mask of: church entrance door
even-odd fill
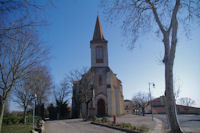
[[[97,115],[100,116],[104,116],[105,114],[105,101],[103,99],[99,99],[97,105]]]

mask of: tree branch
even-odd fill
[[[158,16],[156,7],[155,7],[153,3],[150,2],[150,0],[146,0],[147,4],[148,2],[151,7],[155,18],[156,22],[158,25],[160,29],[163,34],[163,36],[166,32]]]

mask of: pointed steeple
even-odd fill
[[[106,41],[103,34],[103,32],[99,18],[99,16],[97,16],[97,18],[94,32],[93,36],[93,40],[91,40],[91,43],[99,42],[103,42],[107,43],[107,39]]]

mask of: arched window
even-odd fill
[[[96,63],[103,63],[103,47],[99,46],[97,46],[96,49]]]

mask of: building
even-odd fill
[[[123,98],[121,81],[118,79],[116,74],[112,72],[113,71],[109,68],[108,55],[108,42],[104,37],[102,28],[100,22],[98,15],[97,17],[93,38],[90,42],[91,54],[91,67],[88,72],[82,75],[82,79],[79,81],[74,82],[73,90],[72,105],[72,114],[73,118],[80,117],[80,113],[83,117],[87,115],[91,116],[107,116],[120,115],[124,114],[124,102]]]
[[[133,101],[129,100],[124,100],[124,108],[125,114],[133,114],[134,112],[134,108]]]
[[[152,109],[154,114],[165,114],[166,112],[164,100],[164,96],[162,96],[157,98],[156,98],[152,100]],[[200,108],[187,106],[181,105],[176,104],[177,112],[179,114],[200,114]],[[148,102],[146,105],[145,111],[147,112],[145,113],[151,113],[151,102]]]

